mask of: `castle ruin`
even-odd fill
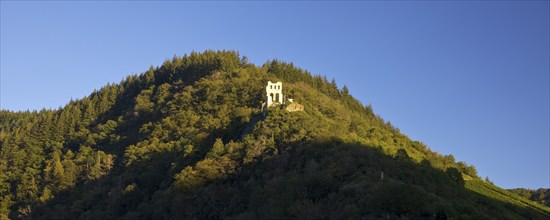
[[[284,104],[284,101],[282,91],[282,82],[279,82],[273,83],[270,81],[268,81],[268,85],[266,87],[267,100],[266,104],[267,108],[278,105]]]
[[[268,100],[264,104],[265,110],[267,110],[267,108],[285,104],[285,100],[282,91],[282,82],[278,82],[274,83],[270,81],[268,81],[268,83],[266,87],[266,96],[267,96],[266,100]],[[300,104],[299,104],[292,99],[287,99],[288,103],[291,103],[286,107],[286,111],[291,112],[300,111],[304,111],[304,106]]]

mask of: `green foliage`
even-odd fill
[[[550,207],[550,189],[546,189],[540,188],[536,190],[527,189],[521,188],[518,188],[514,189],[509,189],[508,191],[512,192],[519,195],[523,197],[547,206]]]
[[[399,149],[396,154],[395,157],[396,160],[399,161],[403,162],[405,161],[409,161],[410,159],[410,158],[407,152],[403,149]]]
[[[152,92],[151,88],[147,90],[143,90],[136,98],[135,113],[138,117],[140,112],[144,114],[149,113],[153,111],[154,104],[151,99]]]
[[[462,176],[462,173],[457,169],[453,167],[450,167],[446,169],[446,173],[451,179],[453,181],[458,185],[460,186],[464,186],[464,180]]]
[[[338,88],[335,82],[280,61],[270,61],[260,67],[249,64],[246,58],[233,51],[205,51],[167,60],[159,67],[152,67],[141,75],[132,75],[117,84],[110,84],[79,100],[73,100],[61,109],[20,112],[0,111],[0,218],[79,219],[119,218],[124,219],[323,219],[396,218],[413,219],[437,218],[480,219],[548,218],[550,209],[480,180],[474,167],[456,161],[452,155],[443,156],[430,150],[423,143],[411,140],[388,122],[375,115],[370,105],[364,106],[350,95],[347,87]],[[268,80],[284,82],[284,93],[305,106],[305,112],[286,113],[284,107],[270,108],[266,116],[260,108],[265,96],[264,86]]]

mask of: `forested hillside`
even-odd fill
[[[375,114],[370,106],[365,106],[351,96],[345,86],[340,89],[335,82],[280,61],[268,61],[262,66],[255,66],[233,51],[207,51],[174,58],[139,75],[132,75],[117,84],[109,84],[79,100],[71,101],[61,109],[26,112],[0,111],[0,219],[223,219],[358,219],[362,218],[465,219],[550,219],[550,208],[541,205],[502,189],[478,177],[474,167],[454,160],[453,155],[439,155],[420,142],[411,140],[396,128]],[[304,112],[286,112],[283,106],[270,108],[264,118],[261,106],[265,99],[265,84],[269,81],[283,81],[283,92],[304,106]],[[250,133],[244,132],[246,127],[254,127]]]
[[[515,193],[523,197],[539,203],[550,207],[550,189],[546,189],[540,188],[536,190],[527,189],[521,188],[517,188],[515,189],[509,189],[508,191]]]

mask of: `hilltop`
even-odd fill
[[[109,84],[80,100],[72,101],[60,109],[29,112],[0,111],[0,218],[77,219],[190,219],[314,219],[407,218],[445,219],[450,218],[473,219],[550,219],[549,208],[502,189],[478,177],[474,166],[455,161],[453,155],[439,155],[420,142],[412,140],[353,97],[344,85],[341,90],[335,82],[280,61],[269,61],[257,67],[233,51],[206,51],[173,58],[139,75],[132,75],[117,84]],[[271,107],[265,115],[261,104],[266,101],[265,87],[268,81],[283,83],[283,92],[302,105],[305,111],[287,112],[284,105]]]

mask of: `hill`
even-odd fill
[[[550,207],[550,189],[548,189],[540,188],[536,190],[520,188],[515,188],[517,189],[509,189],[508,191],[515,193],[523,197],[533,201],[537,202],[546,206]]]
[[[88,96],[69,103],[61,109],[26,112],[0,111],[0,218],[77,219],[313,219],[407,218],[444,219],[450,218],[471,219],[546,219],[550,217],[550,209],[478,178],[474,167],[463,162],[455,162],[453,155],[439,155],[420,142],[411,140],[350,95],[346,87],[339,89],[335,82],[280,61],[269,61],[262,66],[254,66],[234,51],[206,51],[174,58],[139,75],[131,75],[118,84],[109,84]],[[287,112],[284,105],[270,108],[266,115],[262,110],[266,81],[283,82],[283,92],[304,106],[305,111]]]

